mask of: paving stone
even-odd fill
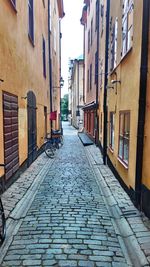
[[[64,146],[58,152],[53,160],[47,158],[45,154],[40,155],[38,159],[29,167],[16,183],[4,193],[3,197],[5,201],[6,212],[9,215],[15,206],[36,179],[40,172],[45,168],[45,174],[41,183],[38,184],[38,188],[34,199],[26,215],[23,219],[20,227],[8,249],[3,261],[2,266],[37,266],[66,266],[71,267],[76,266],[91,267],[100,266],[107,267],[111,266],[120,267],[126,267],[127,265],[125,254],[115,233],[116,230],[112,222],[113,220],[107,209],[102,193],[98,187],[91,167],[87,159],[87,151],[91,152],[91,161],[94,166],[95,171],[97,164],[101,164],[98,168],[98,172],[101,172],[101,184],[105,184],[104,185],[109,197],[110,204],[116,203],[117,211],[120,217],[125,218],[127,223],[132,229],[131,234],[135,233],[143,250],[147,255],[149,261],[149,256],[148,235],[146,237],[147,228],[140,218],[129,198],[121,190],[120,186],[107,166],[102,165],[102,158],[99,149],[93,145],[93,148],[84,148],[78,139],[75,129],[69,128],[68,133],[65,137]],[[135,224],[134,218],[130,216],[132,215],[137,217],[138,227],[138,232]],[[129,217],[127,222],[126,217]]]
[[[28,265],[32,266],[36,266],[41,264],[41,260],[32,260],[28,259],[30,260],[24,260],[23,262],[23,266],[27,266],[25,265],[29,266]]]

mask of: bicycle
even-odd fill
[[[6,235],[6,220],[3,206],[1,198],[0,199],[0,246],[2,245],[5,239]],[[0,164],[0,167],[4,167],[5,166],[4,164]]]
[[[46,139],[45,150],[46,155],[51,158],[54,156],[56,149],[60,149],[58,148],[63,145],[63,137],[61,131],[57,130],[52,130],[51,135],[51,137]]]

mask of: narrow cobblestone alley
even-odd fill
[[[86,151],[79,139],[75,130],[67,124],[64,129],[64,145],[57,153],[54,160],[49,159],[46,169],[43,179],[36,192],[33,201],[28,210],[26,215],[21,221],[15,233],[12,232],[13,237],[12,242],[8,245],[4,245],[2,249],[3,253],[5,252],[5,257],[1,256],[2,261],[0,266],[37,266],[66,266],[70,267],[75,266],[83,266],[87,267],[100,266],[107,267],[111,266],[116,267],[120,267],[133,266],[129,258],[127,251],[119,234],[117,234],[110,214],[106,206],[103,195],[98,186],[92,169],[87,159]],[[43,153],[42,157],[47,157]]]

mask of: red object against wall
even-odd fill
[[[50,115],[50,120],[56,120],[57,116],[57,111],[53,111],[55,112],[51,112]]]

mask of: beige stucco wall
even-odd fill
[[[49,114],[50,109],[49,104],[49,87],[48,64],[48,29],[47,20],[48,12],[47,1],[45,1],[46,7],[44,8],[42,1],[34,1],[34,47],[29,39],[28,34],[28,1],[24,1],[20,0],[16,1],[16,12],[9,1],[3,0],[1,1],[0,16],[0,78],[4,80],[4,82],[0,84],[0,126],[1,124],[0,143],[1,148],[0,155],[0,162],[4,162],[3,141],[3,124],[2,101],[2,91],[9,92],[18,96],[19,133],[19,160],[20,166],[27,158],[28,147],[27,124],[27,101],[26,97],[29,90],[31,90],[36,94],[37,117],[37,146],[40,148],[44,141],[44,106],[46,106]],[[42,41],[42,36],[44,36],[46,43],[46,79],[44,78],[43,73]],[[3,171],[2,169],[0,175],[2,175]]]
[[[111,81],[112,79],[121,81],[121,84],[117,83],[113,85],[115,89],[108,89],[108,125],[109,123],[109,112],[114,111],[115,113],[115,145],[113,154],[108,147],[108,154],[110,159],[127,186],[134,188],[135,186],[135,177],[136,155],[137,130],[138,116],[139,85],[140,78],[141,48],[142,24],[142,11],[143,5],[142,1],[134,1],[134,10],[133,33],[133,47],[125,57],[121,60],[121,48],[122,44],[121,39],[121,29],[122,25],[121,20],[121,6],[119,0],[111,0],[111,8],[110,15],[114,19],[118,16],[118,36],[119,36],[117,44],[117,66],[116,68],[109,77],[109,83],[112,87]],[[118,153],[119,119],[119,111],[125,111],[130,110],[130,132],[129,155],[129,164],[127,169],[118,159]],[[109,143],[109,136],[108,138],[108,145]]]

